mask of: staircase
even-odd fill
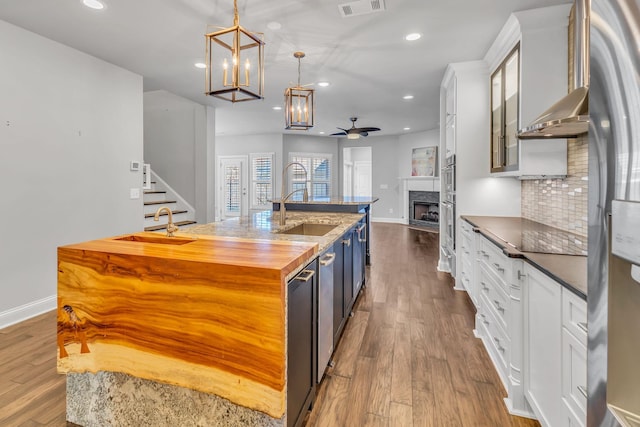
[[[195,210],[161,179],[151,171],[151,190],[144,190],[143,196],[144,214],[144,231],[156,231],[166,229],[168,221],[168,215],[166,211],[161,213],[159,222],[154,221],[155,212],[160,208],[166,206],[172,211],[173,221],[175,225],[180,227],[195,224]]]

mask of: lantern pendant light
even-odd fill
[[[292,130],[307,130],[314,126],[315,105],[314,100],[314,89],[302,87],[300,83],[300,70],[301,58],[305,57],[305,52],[296,52],[292,55],[298,59],[298,81],[297,86],[285,89],[285,129]]]
[[[206,35],[206,78],[205,93],[234,103],[259,99],[263,99],[264,81],[264,47],[263,34],[250,32],[240,26],[237,5],[237,0],[234,0],[234,25]]]

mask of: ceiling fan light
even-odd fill
[[[353,140],[361,138],[359,133],[348,133],[347,135],[347,139]]]

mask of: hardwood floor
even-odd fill
[[[394,224],[375,223],[372,227],[372,265],[368,273],[367,285],[357,304],[334,356],[335,365],[328,372],[318,391],[318,398],[306,421],[306,427],[325,426],[329,427],[374,426],[394,427],[423,426],[488,426],[538,426],[538,422],[508,415],[503,402],[505,391],[480,341],[472,334],[474,309],[466,293],[454,291],[451,276],[436,271],[438,256],[438,235]],[[65,426],[65,377],[56,373],[55,311],[0,330],[0,426]]]
[[[56,314],[55,310],[4,329],[0,329],[0,426],[66,426],[65,415],[65,377],[56,373]]]
[[[307,419],[306,427],[368,426],[399,427],[416,426],[488,426],[540,426],[536,421],[509,415],[503,402],[506,393],[480,340],[473,336],[475,310],[466,293],[453,290],[453,281],[450,275],[437,272],[438,250],[438,234],[411,229],[402,225],[374,223],[371,230],[372,262],[367,278],[367,286],[361,295],[334,356],[334,367],[329,369],[318,391],[318,398]]]

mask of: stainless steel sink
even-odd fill
[[[338,226],[335,224],[326,224],[308,223],[304,223],[294,227],[277,232],[283,234],[306,235],[313,236],[323,236],[331,231]]]
[[[128,235],[114,239],[114,240],[145,243],[167,244],[172,245],[181,245],[189,243],[194,241],[197,239],[185,237],[168,237],[156,234],[149,234],[148,236],[140,235]]]

